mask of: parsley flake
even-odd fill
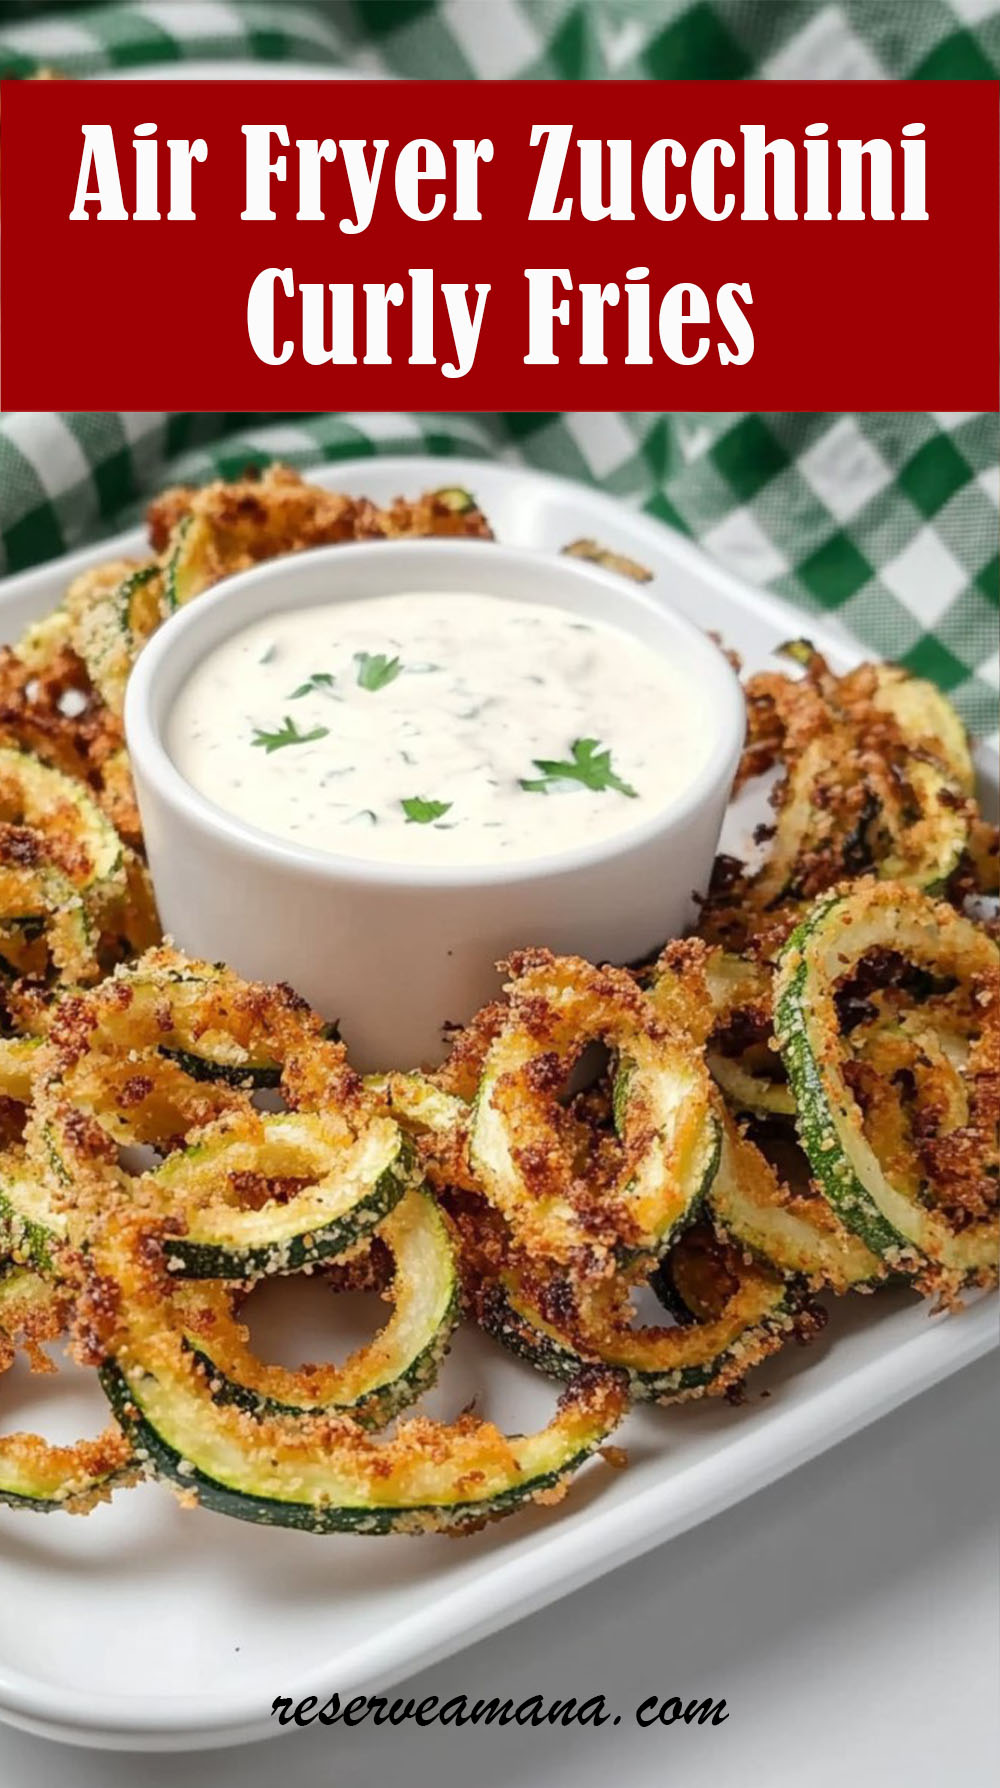
[[[377,692],[395,680],[401,674],[402,666],[399,656],[388,658],[383,654],[370,654],[366,652],[359,652],[354,654],[357,671],[356,681],[359,687],[370,692]]]
[[[418,797],[401,799],[401,805],[406,815],[407,823],[429,824],[439,819],[450,810],[452,803],[425,799]]]
[[[317,690],[331,688],[336,680],[332,673],[314,673],[291,693],[288,699],[299,699]]]
[[[535,767],[543,773],[538,779],[520,779],[521,790],[546,793],[561,782],[574,782],[594,791],[614,790],[629,798],[637,798],[637,791],[618,776],[611,766],[611,753],[609,749],[600,749],[596,739],[578,739],[571,744],[571,761],[549,760],[532,760]]]
[[[328,736],[330,729],[320,726],[304,733],[299,731],[293,719],[286,715],[280,728],[271,731],[258,727],[254,727],[254,735],[251,742],[253,747],[262,747],[268,755],[286,746],[311,742]]]

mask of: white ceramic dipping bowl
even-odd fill
[[[695,893],[706,886],[743,737],[744,707],[739,683],[719,649],[693,625],[625,581],[577,561],[468,541],[405,541],[334,546],[275,560],[229,579],[167,621],[142,652],[129,681],[124,723],[163,929],[190,955],[225,961],[246,977],[290,983],[328,1019],[338,1019],[353,1063],[362,1071],[440,1060],[443,1023],[464,1020],[499,991],[495,962],[518,946],[543,945],[601,962],[633,962],[687,926]],[[277,611],[405,591],[480,593],[561,607],[623,628],[697,682],[713,743],[702,771],[679,796],[636,827],[571,850],[505,865],[397,865],[298,847],[230,816],[194,790],[173,763],[164,740],[177,693],[200,660],[228,636]]]

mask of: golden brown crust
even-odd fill
[[[746,681],[747,736],[735,788],[777,767],[785,772],[771,792],[776,825],[759,830],[758,842],[771,844],[762,864],[754,870],[727,856],[718,860],[698,928],[704,937],[738,953],[750,950],[773,958],[810,902],[845,878],[873,871],[905,881],[909,866],[933,861],[934,846],[946,818],[962,823],[970,842],[966,862],[973,864],[974,840],[985,849],[966,782],[967,751],[963,743],[938,740],[908,713],[908,727],[893,702],[899,691],[924,687],[889,667],[866,663],[839,677],[808,642],[796,642],[787,650],[804,668],[802,676],[766,671]]]
[[[942,767],[948,742],[908,733],[882,695],[898,674],[866,664],[842,678],[801,641],[792,650],[805,675],[762,674],[747,681],[747,736],[738,782],[784,767],[766,843],[789,832],[795,802],[807,797],[809,823],[776,870],[720,861],[699,936],[671,943],[644,977],[531,948],[511,953],[504,992],[454,1035],[446,1062],[425,1080],[463,1106],[440,1130],[415,1131],[415,1146],[459,1244],[466,1297],[479,1312],[503,1273],[515,1267],[544,1317],[586,1358],[633,1335],[630,1298],[651,1257],[622,1258],[639,1233],[622,1189],[639,1171],[657,1132],[655,1112],[637,1095],[619,1136],[610,1074],[570,1096],[565,1079],[588,1037],[602,1036],[620,1056],[628,1034],[655,1046],[683,1046],[699,1064],[704,1045],[766,1078],[771,1048],[771,963],[813,895],[925,838],[910,813],[919,766]],[[28,954],[3,996],[7,1030],[43,1036],[26,1140],[39,1172],[54,1124],[72,1170],[54,1205],[75,1213],[90,1252],[60,1251],[61,1288],[48,1303],[9,1302],[0,1335],[0,1368],[22,1347],[38,1370],[52,1370],[44,1347],[72,1320],[79,1358],[95,1365],[128,1346],[132,1324],[184,1303],[165,1258],[181,1219],[142,1191],[121,1199],[119,1143],[133,1139],[171,1150],[186,1140],[257,1133],[263,1123],[244,1086],[193,1078],[159,1050],[175,1036],[169,980],[194,968],[159,939],[121,722],[97,660],[83,648],[136,562],[115,559],[74,579],[59,612],[0,654],[0,739],[86,783],[126,844],[126,893],[112,915],[119,953],[148,951],[139,966],[53,1003],[46,965]],[[870,963],[837,994],[852,1044],[846,1075],[869,1137],[893,1175],[924,1187],[958,1230],[996,1211],[998,1188],[996,1135],[1000,1108],[1000,988],[994,976],[965,989],[914,990],[894,962]],[[147,511],[154,572],[137,628],[142,637],[159,621],[169,563],[192,521],[201,527],[190,594],[268,557],[341,542],[434,536],[491,539],[488,521],[462,491],[430,492],[384,505],[315,487],[289,468],[274,465],[262,474],[163,491]],[[291,988],[251,985],[225,973],[209,981],[194,1029],[245,1054],[263,1040],[282,1066],[282,1091],[290,1108],[338,1115],[348,1133],[381,1107]],[[386,1452],[345,1419],[316,1414],[289,1432],[230,1411],[234,1431],[307,1462],[326,1446],[343,1449],[376,1483],[396,1471],[469,1455],[455,1482],[472,1494],[489,1466],[510,1464],[513,1441],[469,1412],[447,1429],[417,1416]],[[492,1050],[513,1028],[527,1041],[525,1059],[498,1072],[488,1095],[508,1127],[524,1205],[515,1212],[490,1202],[469,1156],[469,1120]],[[31,878],[47,864],[72,878],[86,869],[71,815],[41,836],[6,809],[0,776],[0,872],[16,909]],[[84,1510],[109,1492],[97,1479],[128,1473],[128,1447],[115,1427],[74,1449],[51,1449],[35,1436],[11,1437],[28,1467],[67,1472],[75,1485],[62,1505]],[[749,1262],[723,1237],[692,1235],[674,1254],[687,1302],[706,1324],[716,1320]],[[952,902],[998,891],[998,833],[978,817],[962,783],[960,740],[942,802],[967,822],[967,842],[948,884]],[[821,1321],[808,1304],[735,1349],[708,1389],[733,1394],[749,1366],[794,1336],[805,1339]],[[392,1262],[379,1238],[322,1269],[338,1289],[387,1289]],[[247,1168],[229,1172],[221,1196],[243,1209],[298,1195],[303,1179]],[[522,1218],[561,1201],[588,1247],[553,1265],[545,1228]],[[839,1222],[808,1181],[792,1186],[773,1173],[775,1202],[834,1235]],[[743,953],[744,976],[719,1004],[719,943]],[[0,1138],[19,1147],[26,1110],[9,1097],[0,1100]],[[603,1372],[573,1387],[580,1406],[623,1395]],[[960,1069],[932,1039],[957,1036],[967,1055]],[[139,974],[158,982],[159,998],[137,996]],[[212,1296],[205,1295],[195,1321],[212,1325]],[[536,1498],[557,1501],[560,1483]]]
[[[73,1514],[84,1514],[110,1497],[114,1488],[137,1481],[141,1475],[130,1445],[116,1423],[111,1421],[96,1439],[84,1439],[68,1445],[54,1445],[37,1434],[19,1431],[0,1435],[0,1475],[6,1472],[36,1487],[42,1500]],[[74,1317],[69,1288],[45,1289],[35,1275],[19,1274],[13,1289],[6,1287],[0,1317],[0,1373],[9,1368],[20,1350],[27,1356],[32,1372],[53,1373],[58,1369],[44,1349],[45,1344],[59,1340],[69,1332]]]
[[[180,522],[193,515],[211,523],[210,580],[244,569],[263,558],[356,540],[433,536],[492,537],[484,517],[476,507],[458,512],[436,492],[428,492],[414,500],[398,498],[382,509],[366,498],[355,498],[308,483],[292,468],[275,464],[262,473],[234,481],[219,480],[200,487],[176,486],[161,494],[146,510],[151,546],[158,553],[165,552]]]

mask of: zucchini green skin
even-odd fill
[[[164,610],[169,615],[184,606],[207,587],[208,580],[203,577],[199,565],[198,550],[206,531],[210,532],[210,525],[202,518],[189,514],[181,519],[174,530],[164,573]]]
[[[454,513],[460,514],[472,512],[476,507],[476,500],[466,488],[458,486],[446,486],[435,490],[432,494],[434,499],[443,504]]]
[[[89,1471],[71,1454],[74,1450],[43,1444],[27,1456],[20,1445],[24,1436],[15,1436],[9,1442],[0,1434],[0,1506],[32,1513],[83,1512],[99,1500],[105,1500],[112,1490],[135,1482],[138,1474],[134,1461],[122,1462],[104,1471]],[[11,1327],[11,1305],[23,1311],[29,1305],[43,1310],[55,1300],[54,1288],[28,1267],[9,1262],[0,1265],[0,1333]]]
[[[807,1202],[792,1208],[782,1200],[780,1180],[752,1142],[742,1136],[727,1118],[719,1169],[707,1200],[710,1217],[717,1232],[784,1277],[830,1287],[841,1295],[851,1289],[871,1288],[886,1280],[884,1261],[847,1228],[833,1224],[821,1197],[814,1201],[828,1218],[825,1225],[811,1217]]]
[[[705,1061],[712,1076],[731,1108],[766,1117],[794,1117],[795,1105],[789,1086],[748,1068],[744,1057],[729,1056],[711,1047],[712,1032],[746,1005],[760,1006],[771,999],[768,971],[718,947],[705,959],[703,987],[696,982],[686,987],[675,972],[661,963],[656,966],[649,990],[650,998],[666,1017],[706,1044]]]
[[[257,1417],[276,1415],[294,1417],[312,1414],[319,1408],[330,1414],[349,1414],[366,1428],[376,1429],[386,1426],[433,1385],[450,1345],[451,1337],[461,1311],[461,1298],[456,1284],[452,1299],[437,1330],[420,1353],[411,1359],[397,1377],[350,1402],[329,1402],[318,1405],[295,1404],[259,1394],[223,1373],[210,1355],[197,1345],[190,1345],[192,1357],[205,1376],[214,1404],[239,1408]]]
[[[615,1249],[615,1259],[620,1266],[629,1266],[652,1253],[656,1258],[662,1259],[686,1231],[702,1214],[716,1176],[721,1156],[722,1126],[713,1112],[706,1117],[703,1127],[701,1147],[688,1175],[686,1197],[670,1222],[660,1226],[652,1248],[641,1245],[633,1249],[622,1245]]]
[[[34,887],[34,894],[22,888],[23,911],[7,911],[0,920],[0,967],[5,978],[41,975],[64,986],[95,979],[101,973],[97,956],[97,936],[92,914],[88,910],[83,895],[66,874],[47,863],[35,867],[28,878]],[[45,955],[41,962],[31,947],[44,939]]]
[[[915,890],[881,883],[865,885],[856,893],[820,897],[786,943],[779,962],[775,996],[775,1033],[796,1100],[799,1138],[824,1193],[842,1222],[893,1269],[916,1277],[928,1266],[961,1281],[996,1275],[997,1225],[980,1223],[957,1235],[938,1212],[912,1202],[892,1186],[863,1134],[859,1111],[832,1062],[824,1064],[825,1026],[833,1022],[827,977],[820,961],[824,952],[836,951],[839,974],[870,950],[889,944],[931,961],[946,932],[991,968],[994,951],[986,936],[950,909],[939,907]]]
[[[560,1411],[544,1436],[533,1437],[542,1456],[528,1471],[509,1470],[508,1481],[477,1497],[458,1493],[453,1500],[386,1503],[325,1500],[304,1501],[291,1490],[302,1490],[297,1476],[292,1476],[287,1499],[254,1487],[254,1460],[230,1462],[230,1480],[211,1463],[212,1435],[193,1434],[182,1407],[176,1420],[169,1395],[160,1397],[155,1413],[150,1406],[159,1381],[138,1369],[126,1373],[116,1361],[108,1361],[100,1370],[101,1382],[116,1417],[149,1474],[166,1481],[207,1509],[259,1525],[285,1527],[316,1534],[347,1533],[372,1536],[396,1533],[460,1532],[514,1512],[520,1505],[552,1493],[587,1460],[613,1430],[625,1409],[623,1396],[609,1396],[592,1412]]]
[[[705,1118],[699,1148],[688,1165],[686,1194],[670,1219],[657,1230],[653,1251],[660,1259],[701,1214],[717,1173],[721,1157],[722,1126],[716,1114],[710,1111]],[[612,1089],[612,1114],[616,1133],[623,1135],[628,1119],[630,1089],[636,1066],[629,1058],[622,1058],[614,1077]],[[630,1248],[620,1244],[615,1250],[615,1259],[620,1266],[626,1267],[651,1252],[648,1247]]]
[[[0,1259],[0,1329],[12,1331],[12,1309],[18,1314],[26,1305],[43,1310],[51,1304],[55,1295],[54,1291],[33,1268],[12,1259]]]
[[[909,761],[907,776],[918,798],[922,813],[933,815],[936,823],[936,835],[922,858],[914,864],[891,854],[879,867],[880,878],[919,888],[931,895],[942,891],[960,864],[969,836],[969,813],[960,805],[950,805],[951,799],[956,794],[956,785],[951,775],[936,765],[914,758]]]
[[[417,1071],[407,1073],[393,1071],[386,1074],[370,1074],[364,1078],[366,1087],[384,1102],[386,1110],[405,1129],[418,1136],[427,1134],[447,1140],[453,1138],[461,1129],[468,1117],[468,1108],[463,1100],[437,1086],[430,1077]]]
[[[78,1124],[81,1111],[120,1146],[154,1143],[172,1148],[176,1137],[194,1134],[194,1150],[175,1149],[144,1183],[146,1191],[161,1185],[168,1206],[197,1206],[200,1219],[220,1196],[191,1200],[192,1179],[201,1192],[212,1149],[242,1144],[243,1159],[228,1158],[234,1170],[261,1172],[248,1139],[258,1114],[213,1072],[204,1091],[174,1062],[157,1052],[175,1047],[235,1070],[238,1081],[264,1057],[281,1061],[283,1072],[298,1049],[326,1050],[330,1062],[339,1060],[336,1048],[324,1041],[321,1021],[285,987],[256,989],[219,965],[181,962],[170,949],[149,949],[139,962],[80,994],[89,1045],[83,1053],[53,1045],[33,1085],[34,1096],[26,1135],[29,1152],[57,1207],[68,1207],[70,1238],[77,1244],[82,1211],[133,1196],[133,1176],[109,1154],[81,1146]],[[199,1275],[242,1278],[282,1268],[281,1253],[295,1219],[282,1223],[273,1200],[266,1220],[256,1224],[247,1210],[233,1211],[234,1227],[217,1233],[193,1222],[190,1235],[177,1250],[178,1266]],[[327,1229],[324,1219],[346,1211],[345,1201],[336,1204],[328,1178],[339,1150],[326,1147],[344,1132],[333,1108],[325,1118],[301,1113],[298,1128],[316,1131],[305,1166],[271,1166],[266,1177],[295,1176],[307,1189],[319,1183],[315,1198],[296,1202],[296,1215],[304,1215],[301,1244],[290,1244],[288,1270],[351,1245],[354,1233],[348,1224],[318,1236],[316,1247],[309,1247],[310,1232]],[[365,1234],[387,1213],[402,1187],[387,1179],[358,1204],[357,1236]],[[221,1140],[207,1120],[242,1109],[248,1117],[242,1135]],[[131,1062],[143,1064],[136,1072],[141,1105],[117,1099],[116,1087]],[[262,1119],[254,1139],[266,1143],[269,1124],[291,1124],[293,1114]],[[194,1242],[204,1242],[208,1251],[196,1255]]]
[[[280,1065],[270,1062],[251,1063],[241,1066],[214,1061],[189,1049],[160,1046],[157,1053],[176,1065],[193,1080],[204,1082],[220,1082],[238,1089],[253,1090],[267,1090],[279,1086],[282,1072]]]
[[[20,1211],[15,1200],[6,1189],[0,1186],[0,1237],[18,1263],[30,1265],[40,1272],[47,1273],[54,1271],[53,1247],[58,1245],[58,1234]]]
[[[256,1415],[302,1416],[318,1412],[351,1414],[366,1427],[383,1427],[433,1383],[461,1313],[461,1290],[455,1253],[444,1217],[428,1192],[410,1192],[379,1231],[395,1259],[396,1311],[373,1345],[371,1369],[359,1372],[359,1363],[370,1350],[352,1357],[351,1369],[330,1370],[331,1383],[325,1395],[305,1401],[282,1400],[240,1381],[220,1365],[219,1354],[204,1337],[185,1326],[184,1343],[204,1373],[211,1398],[218,1405],[233,1405]],[[387,1361],[384,1354],[389,1345],[399,1350]]]
[[[252,1279],[275,1273],[288,1273],[340,1255],[367,1237],[398,1203],[415,1180],[412,1152],[402,1133],[397,1131],[393,1158],[362,1185],[348,1207],[324,1221],[299,1205],[294,1197],[286,1206],[273,1202],[256,1212],[232,1210],[230,1231],[226,1233],[226,1212],[218,1210],[202,1219],[215,1234],[198,1233],[197,1218],[188,1233],[171,1238],[165,1255],[169,1271],[179,1278]],[[192,1166],[201,1167],[226,1145],[197,1144],[170,1157],[150,1176],[169,1200],[172,1193],[183,1198],[185,1171]],[[280,1126],[281,1117],[269,1121]]]
[[[796,1108],[794,1098],[789,1087],[751,1072],[741,1062],[709,1049],[706,1058],[709,1070],[731,1108],[761,1117],[794,1118]]]
[[[937,687],[923,679],[912,676],[892,664],[878,667],[874,705],[893,716],[903,735],[915,750],[926,751],[930,748],[964,793],[972,796],[975,788],[975,777],[967,732],[953,706]]]
[[[51,1204],[40,1180],[25,1160],[11,1150],[0,1156],[0,1239],[19,1265],[29,1266],[44,1275],[55,1273],[57,1254],[66,1237],[65,1224]]]
[[[271,1060],[263,1059],[242,1064],[220,1061],[204,1051],[200,1052],[189,1045],[184,1047],[160,1045],[158,1053],[176,1065],[193,1080],[204,1082],[220,1082],[238,1089],[258,1091],[273,1089],[280,1085],[282,1074],[282,1064]],[[337,1024],[326,1024],[321,1034],[325,1040],[337,1041],[339,1034]]]
[[[686,1328],[698,1321],[698,1315],[683,1298],[673,1276],[668,1269],[669,1256],[657,1263],[649,1277],[647,1283],[659,1302],[679,1327]]]
[[[871,860],[866,847],[860,861],[881,880],[934,893],[943,888],[959,864],[968,839],[969,823],[967,806],[951,774],[936,763],[907,754],[904,770],[916,801],[916,811],[905,819],[900,845]],[[816,779],[829,767],[829,743],[822,737],[813,739],[788,767],[787,796],[779,812],[776,833],[770,854],[752,881],[753,901],[758,910],[800,898],[799,869],[814,837],[816,813],[813,791]],[[860,864],[850,846],[852,842],[864,848],[867,824],[881,818],[883,803],[872,793],[872,807],[855,838],[842,841],[841,873],[857,874]],[[923,837],[918,833],[918,821],[926,827]],[[927,836],[927,819],[933,823]]]
[[[592,538],[577,538],[560,548],[560,554],[595,564],[615,574],[640,584],[651,582],[654,574],[651,569],[626,555],[604,546]]]
[[[88,1478],[71,1476],[55,1495],[40,1482],[26,1483],[21,1473],[16,1484],[7,1476],[3,1450],[3,1439],[0,1435],[0,1505],[14,1510],[37,1514],[88,1512],[95,1501],[106,1500],[109,1492],[134,1485],[139,1475],[135,1464],[121,1467],[109,1472]]]
[[[796,1090],[798,1134],[812,1167],[837,1215],[875,1253],[890,1259],[906,1245],[897,1230],[888,1223],[853,1170],[839,1143],[836,1116],[828,1099],[820,1071],[798,1005],[808,976],[804,966],[791,978],[776,1007],[782,1055]]]
[[[90,873],[72,880],[76,892],[95,907],[125,892],[123,846],[118,834],[83,783],[45,763],[33,754],[10,747],[0,747],[0,778],[8,777],[19,786],[23,808],[23,823],[45,832],[47,819],[55,805],[75,810],[79,842],[89,857]]]
[[[650,1363],[645,1367],[617,1352],[613,1344],[601,1350],[599,1364],[625,1373],[631,1397],[636,1401],[666,1404],[702,1395],[716,1385],[722,1387],[742,1378],[747,1370],[797,1332],[798,1321],[807,1301],[801,1284],[774,1279],[747,1304],[747,1320],[722,1347],[705,1341],[708,1325],[699,1324],[680,1298],[671,1296],[668,1307],[679,1323],[674,1352],[691,1357],[668,1364],[652,1363],[664,1332],[655,1330],[649,1347]],[[511,1351],[549,1376],[566,1380],[596,1359],[581,1353],[542,1318],[520,1294],[512,1275],[492,1283],[481,1299],[481,1320],[486,1330]],[[643,1330],[630,1331],[632,1356],[642,1351]],[[661,1264],[654,1278],[654,1289],[671,1284]],[[761,1274],[753,1277],[763,1285]]]
[[[628,1208],[632,1235],[611,1241],[612,1256],[622,1264],[663,1254],[697,1215],[718,1165],[720,1139],[718,1122],[710,1108],[710,1080],[697,1051],[676,1039],[630,1024],[622,1037],[613,1087],[613,1118],[619,1134],[626,1140],[634,1101],[644,1119],[645,1148],[618,1196]],[[595,1243],[566,1194],[558,1190],[536,1199],[524,1185],[511,1128],[493,1096],[500,1081],[524,1071],[539,1049],[533,1036],[515,1021],[491,1044],[471,1111],[468,1160],[482,1191],[516,1229],[523,1214],[532,1227],[520,1244],[564,1261],[593,1252]],[[565,966],[556,962],[551,983],[536,976],[544,997],[558,991]],[[694,1110],[701,1120],[681,1148],[677,1139],[691,1124]],[[571,1025],[567,1007],[554,1003],[562,1027]],[[578,994],[584,1015],[590,995],[586,985]],[[599,1034],[603,1026],[590,1024],[590,1034]]]
[[[144,641],[144,629],[138,625],[137,602],[162,573],[156,561],[138,568],[125,577],[107,604],[103,620],[103,632],[99,630],[96,637],[82,643],[90,648],[83,652],[91,678],[107,705],[119,716],[123,712],[125,690],[132,666]],[[154,612],[159,618],[160,604],[158,599],[154,606]]]
[[[244,1090],[261,1090],[276,1087],[281,1083],[283,1063],[267,1051],[266,1045],[251,1052],[230,1037],[213,1047],[199,1027],[203,1006],[211,1010],[211,1002],[219,992],[225,999],[227,984],[238,980],[224,965],[189,961],[181,967],[141,962],[129,970],[128,981],[135,1003],[126,1014],[126,1024],[132,1020],[137,1005],[163,1000],[169,1004],[172,1023],[168,1041],[146,1035],[142,1046],[152,1048],[194,1080],[207,1083],[218,1082]],[[313,1034],[320,1040],[338,1041],[338,1030],[335,1022],[318,1026]],[[126,1027],[121,1034],[113,1034],[114,1045],[125,1050],[133,1045]],[[228,1040],[229,1054],[220,1053]]]
[[[133,611],[135,596],[160,574],[160,566],[155,562],[139,567],[124,579],[117,592],[117,601],[120,624],[130,646],[134,649],[136,642],[135,617]]]
[[[440,1087],[429,1075],[417,1071],[392,1073],[365,1076],[365,1086],[382,1110],[396,1122],[412,1142],[429,1184],[438,1192],[460,1188],[478,1192],[479,1186],[472,1173],[468,1158],[468,1131],[472,1107],[470,1102]]]
[[[0,1462],[0,1506],[16,1510],[39,1514],[53,1513],[64,1507],[64,1503],[40,1493],[22,1492],[4,1484],[2,1462]]]

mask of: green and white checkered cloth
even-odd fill
[[[419,414],[252,415],[8,413],[0,422],[0,565],[18,570],[133,520],[150,493],[169,481],[237,472],[275,456],[298,465],[371,453],[473,454],[534,466],[592,482],[682,529],[739,574],[780,593],[810,614],[833,614],[869,651],[899,660],[946,688],[975,732],[996,731],[998,674],[1000,422],[987,414]],[[412,77],[713,78],[996,78],[1000,70],[1000,6],[993,0],[534,0],[328,0],[313,5],[234,0],[142,0],[137,4],[46,6],[27,0],[0,0],[0,73],[28,74],[41,64],[80,74],[188,59],[250,57]]]

